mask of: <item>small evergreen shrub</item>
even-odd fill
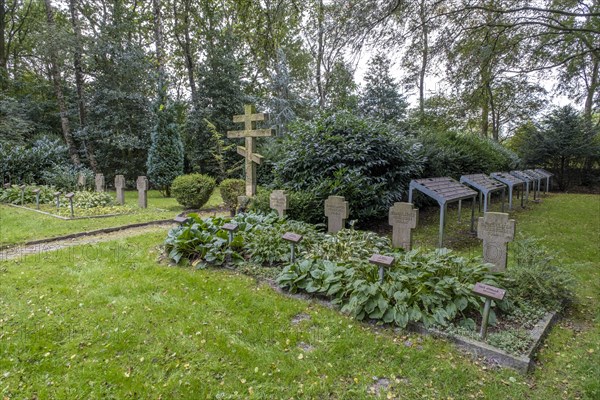
[[[205,205],[209,199],[216,186],[215,180],[209,176],[201,174],[190,174],[177,177],[172,183],[171,190],[178,203],[189,209],[198,209]]]
[[[241,196],[245,194],[245,181],[241,179],[224,179],[219,186],[220,193],[226,207],[234,214],[237,207],[238,196]]]

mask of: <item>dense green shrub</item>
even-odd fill
[[[42,173],[42,179],[45,184],[56,187],[59,190],[68,192],[78,190],[78,182],[79,174],[83,173],[86,179],[85,187],[91,187],[94,183],[94,172],[91,170],[84,167],[77,168],[70,165],[56,165]]]
[[[275,163],[274,172],[274,187],[291,191],[309,193],[316,203],[321,203],[330,195],[344,196],[350,205],[350,218],[357,219],[386,215],[389,207],[405,195],[410,179],[421,174],[423,162],[420,145],[402,134],[392,127],[370,118],[360,118],[346,111],[341,111],[332,115],[318,117],[314,122],[299,122],[292,126],[288,139],[283,144],[284,150],[282,158]]]
[[[12,183],[37,182],[43,182],[42,175],[44,171],[48,170],[57,165],[68,165],[68,160],[67,149],[60,140],[47,137],[42,137],[29,146],[9,146],[0,144],[0,175],[5,181],[8,180]]]
[[[233,216],[238,205],[238,196],[241,196],[245,194],[245,181],[241,179],[224,179],[219,186],[220,193],[224,203],[227,208],[231,211]]]
[[[458,179],[461,175],[475,173],[487,173],[511,170],[517,168],[520,161],[517,155],[497,142],[470,134],[469,135],[450,132],[438,134],[425,134],[419,137],[423,144],[424,152],[427,159],[422,177],[433,177],[448,176]]]
[[[213,178],[206,175],[198,174],[190,174],[176,177],[171,186],[172,193],[178,202],[186,208],[197,209],[201,208],[209,199],[216,186],[216,182]]]
[[[75,193],[74,200],[74,205],[79,208],[89,209],[90,208],[102,207],[106,207],[114,205],[115,200],[111,194],[104,192],[100,192],[80,191]]]
[[[156,124],[151,134],[151,145],[148,152],[147,167],[148,176],[151,183],[167,196],[170,196],[170,191],[173,180],[184,172],[184,150],[177,123],[176,124],[174,111],[171,105],[160,104],[156,111],[157,117]],[[161,99],[166,102],[166,95],[162,93]]]

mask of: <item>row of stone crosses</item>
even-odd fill
[[[149,189],[149,182],[146,176],[137,176],[136,185],[138,192],[138,206],[141,208],[147,208],[147,192]],[[116,175],[114,184],[116,191],[116,201],[121,205],[125,205],[125,199],[124,190],[126,186],[124,175]],[[105,192],[105,180],[104,175],[100,173],[95,175],[95,188],[96,192]],[[78,178],[78,186],[85,186],[86,180],[85,175],[80,174]]]
[[[485,212],[483,217],[478,218],[477,233],[479,238],[483,240],[483,259],[494,266],[493,271],[505,271],[507,263],[507,244],[514,239],[515,231],[515,219],[508,219],[508,214],[493,212]],[[418,220],[418,209],[414,208],[412,203],[396,202],[389,210],[389,224],[393,227],[392,244],[394,248],[402,248],[409,252],[412,246],[412,229],[416,228]],[[348,203],[343,196],[329,196],[325,202],[324,213],[328,221],[328,233],[335,233],[344,228],[349,215]],[[288,207],[287,195],[281,190],[273,190],[270,196],[270,208],[276,211],[280,217],[284,216]]]

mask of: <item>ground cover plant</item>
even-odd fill
[[[359,323],[316,302],[283,297],[255,280],[230,271],[171,267],[156,263],[164,233],[156,233],[93,246],[88,245],[0,263],[0,396],[8,398],[223,398],[381,398],[404,399],[442,398],[507,399],[597,399],[599,394],[600,334],[597,247],[588,237],[599,234],[597,220],[588,213],[597,206],[597,196],[553,195],[528,212],[517,213],[519,232],[540,238],[542,244],[559,252],[559,260],[574,273],[577,301],[550,334],[538,356],[537,369],[523,377],[508,369],[497,369],[462,354],[445,341],[398,332]],[[473,246],[458,253],[481,253],[481,247]],[[7,208],[3,218],[22,210]]]

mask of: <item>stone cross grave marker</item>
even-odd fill
[[[393,226],[393,231],[392,242],[394,248],[403,248],[408,251],[411,249],[412,243],[412,229],[416,228],[418,221],[418,209],[414,209],[412,203],[400,202],[396,202],[389,210],[389,224]]]
[[[147,208],[147,192],[149,185],[149,184],[148,180],[146,176],[138,176],[136,183],[137,188],[138,192],[138,206],[141,208]]]
[[[117,202],[121,205],[124,205],[125,201],[124,193],[125,183],[125,179],[123,175],[116,175],[115,178],[116,198]]]
[[[80,187],[85,187],[86,185],[86,177],[84,173],[82,172],[81,171],[78,175],[77,185]]]
[[[349,216],[349,212],[348,203],[343,196],[329,196],[325,203],[325,215],[328,219],[328,233],[335,233],[339,231],[345,227],[345,221]]]
[[[478,238],[483,240],[483,257],[485,262],[490,263],[494,265],[493,271],[505,271],[507,263],[507,243],[514,239],[515,231],[515,219],[509,219],[509,215],[505,213],[490,212],[486,212],[483,217],[479,217],[477,231]]]
[[[284,216],[288,207],[288,200],[287,196],[283,190],[273,190],[270,195],[270,208],[276,210],[281,218]]]
[[[105,180],[104,175],[102,174],[96,174],[95,176],[95,180],[96,192],[104,192]]]
[[[255,123],[258,121],[264,121],[268,120],[268,115],[263,113],[256,113],[254,106],[248,104],[244,106],[245,115],[233,115],[233,122],[238,123],[244,123],[244,130],[238,131],[227,131],[227,138],[245,138],[245,146],[237,146],[237,153],[246,158],[245,159],[246,191],[246,196],[251,197],[256,194],[256,166],[262,162],[263,155],[256,153],[256,138],[261,137],[268,137],[273,135],[273,129],[255,129]]]

